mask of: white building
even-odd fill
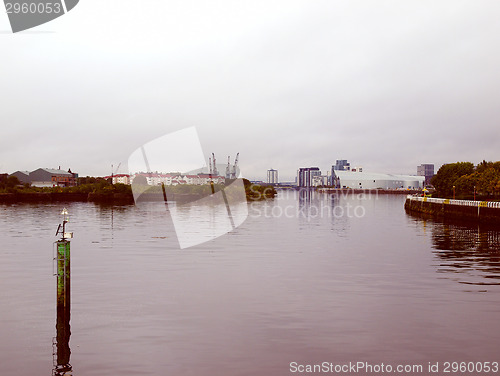
[[[108,177],[104,177],[107,178],[111,178],[112,182],[112,184],[123,184],[130,185],[130,175],[126,174],[118,174]]]
[[[345,171],[339,171],[335,170],[332,178],[333,186],[337,188],[364,189],[376,189],[380,188],[385,189],[418,189],[423,188],[425,177],[421,176],[403,175],[398,175],[379,173],[373,173]]]

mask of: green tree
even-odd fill
[[[10,188],[21,184],[19,180],[16,176],[9,176],[6,181],[6,186]]]
[[[500,173],[493,166],[491,163],[490,167],[486,168],[480,175],[477,187],[479,192],[483,193],[481,194],[491,195],[495,194],[497,186],[500,181]]]
[[[432,185],[436,188],[436,192],[438,196],[445,197],[451,197],[453,194],[453,187],[456,183],[457,179],[465,175],[471,175],[474,171],[474,167],[473,163],[469,162],[458,162],[454,163],[446,164],[439,169],[437,174],[433,177],[431,181]]]
[[[77,181],[78,185],[91,184],[95,183],[97,180],[97,178],[88,176],[86,177],[79,177]]]
[[[480,175],[476,172],[468,175],[464,175],[455,180],[456,194],[460,196],[469,196],[473,193],[478,181]]]

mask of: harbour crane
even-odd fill
[[[239,157],[239,151],[236,155],[235,160],[232,171],[231,176],[232,179],[236,179],[238,174],[237,173],[237,168]],[[228,168],[229,166],[229,159],[228,161]]]
[[[230,179],[231,177],[231,171],[230,160],[230,156],[228,156],[228,160],[226,168],[226,179]]]
[[[216,165],[216,161],[214,153],[212,153],[213,170],[213,174],[217,176],[218,176],[217,166]]]

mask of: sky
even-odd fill
[[[345,159],[369,172],[416,174],[416,165],[433,162],[438,169],[445,162],[499,160],[500,112],[500,1],[355,1],[244,1],[83,0],[69,13],[53,21],[24,32],[12,34],[6,13],[0,12],[0,173],[36,169],[40,167],[71,169],[83,176],[106,176],[119,166],[118,172],[127,173],[127,158],[143,145],[167,134],[195,126],[206,158],[213,152],[221,163],[238,154],[242,174],[251,179],[265,179],[267,169],[278,169],[281,180],[293,180],[299,167],[319,166],[325,175],[336,159]]]

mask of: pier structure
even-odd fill
[[[481,223],[500,224],[500,202],[446,199],[442,198],[420,197],[408,195],[405,204],[405,210],[409,213],[415,213],[426,214],[445,219],[454,219],[470,221]]]

